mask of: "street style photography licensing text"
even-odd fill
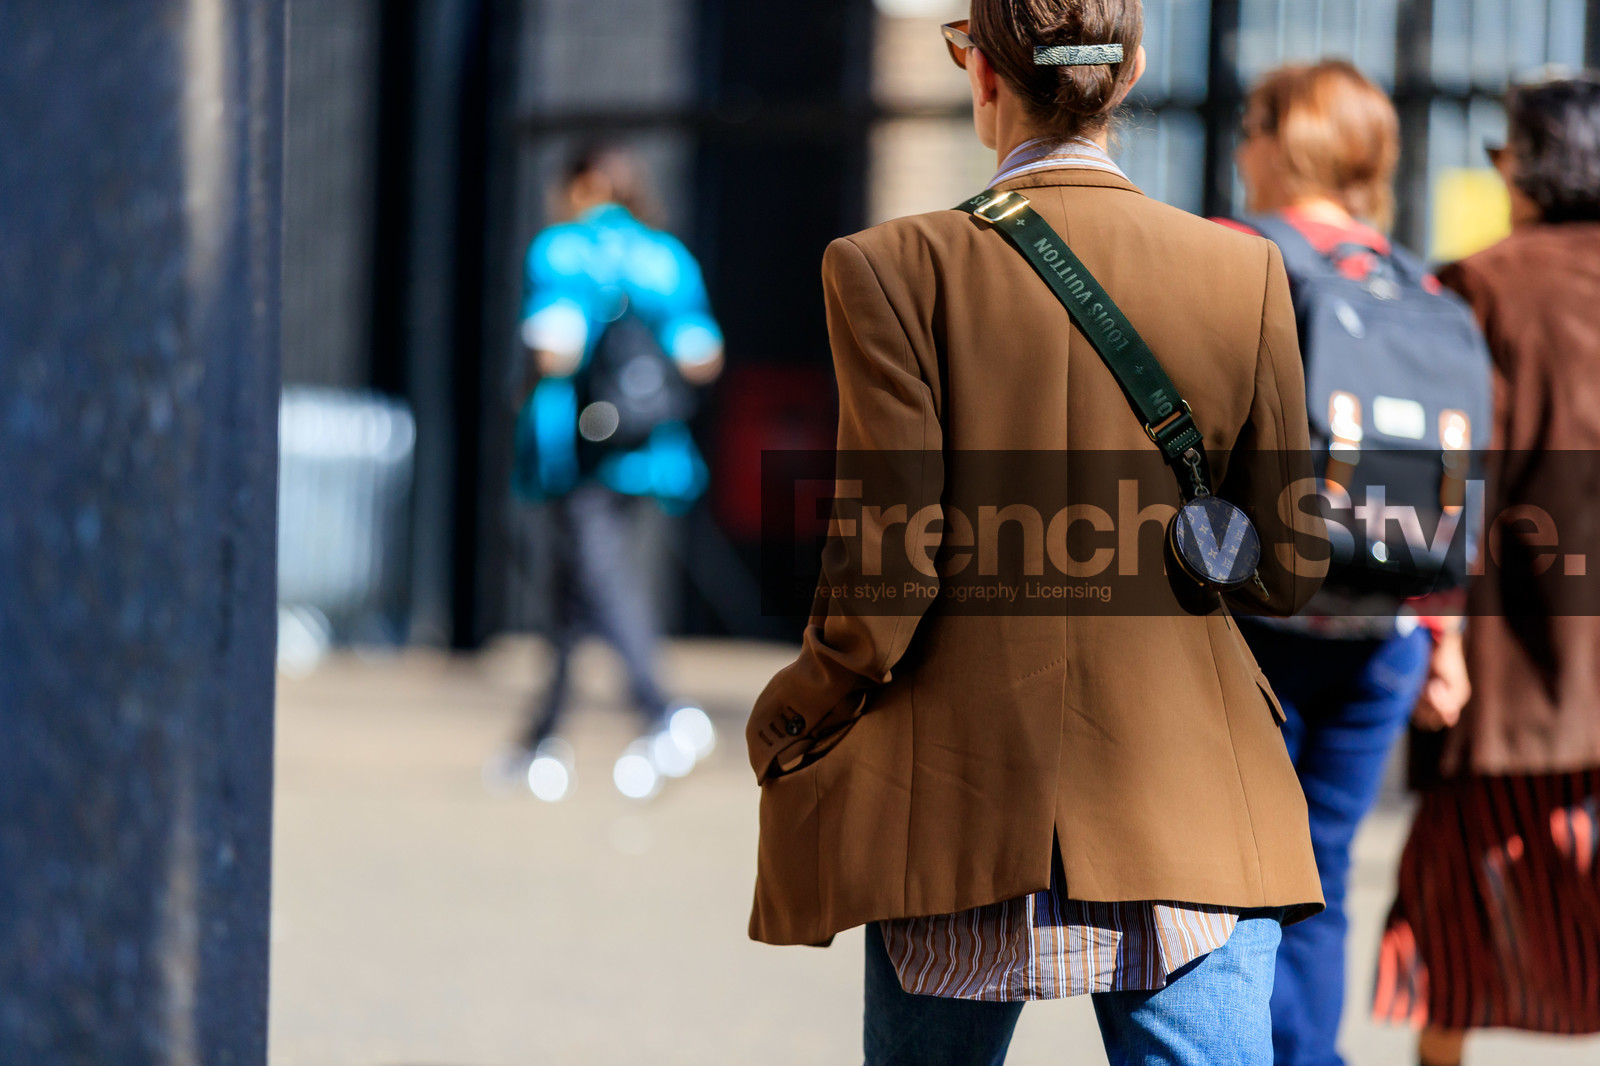
[[[1181,501],[1172,473],[1154,452],[807,453],[775,452],[763,456],[762,567],[763,605],[768,614],[812,615],[821,607],[856,614],[920,614],[933,607],[979,614],[1107,613],[1141,615],[1201,610],[1176,577],[1166,532]],[[1556,486],[1531,498],[1509,497],[1477,461],[1468,477],[1442,476],[1437,456],[1408,454],[1390,483],[1337,482],[1315,476],[1285,477],[1284,472],[1308,472],[1315,456],[1253,453],[1233,461],[1224,453],[1217,457],[1219,494],[1244,509],[1262,537],[1262,570],[1336,580],[1349,571],[1393,576],[1407,596],[1443,591],[1446,584],[1531,584],[1567,613],[1600,613],[1600,581],[1589,577],[1588,556],[1600,548],[1573,538],[1593,526],[1574,513],[1572,495]],[[1465,610],[1501,608],[1507,597],[1465,597]],[[1600,475],[1600,455],[1585,455],[1573,462],[1592,463]],[[1585,484],[1587,471],[1574,465],[1573,484]],[[1201,529],[1222,544],[1230,531]],[[1368,610],[1394,610],[1379,597]]]

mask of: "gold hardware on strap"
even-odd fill
[[[1014,214],[1029,206],[1030,202],[1026,196],[1014,191],[1006,191],[998,194],[993,198],[975,209],[972,213],[977,217],[992,224],[997,224]],[[1007,205],[1004,210],[996,214],[990,212],[1002,205]]]

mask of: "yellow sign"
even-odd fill
[[[1508,193],[1498,172],[1490,168],[1455,168],[1442,171],[1436,180],[1433,192],[1432,243],[1429,258],[1440,263],[1453,262],[1478,252],[1505,238],[1510,232],[1510,206]]]

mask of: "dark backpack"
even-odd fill
[[[694,388],[683,378],[673,360],[664,352],[651,329],[632,314],[625,314],[604,329],[586,365],[576,377],[580,466],[588,473],[604,455],[635,450],[646,444],[653,432],[664,423],[687,421],[695,412]]]
[[[1290,281],[1304,363],[1314,467],[1330,493],[1327,512],[1333,555],[1327,586],[1347,592],[1408,597],[1464,586],[1476,536],[1466,492],[1491,433],[1492,387],[1490,353],[1468,305],[1453,293],[1429,289],[1425,266],[1402,249],[1383,256],[1363,246],[1345,245],[1324,256],[1291,224],[1279,218],[1251,218],[1247,224],[1279,246]],[[1363,281],[1344,276],[1339,265],[1354,255],[1372,256],[1373,270]],[[1343,500],[1329,480],[1348,491]],[[1380,519],[1374,511],[1380,504],[1387,509]]]

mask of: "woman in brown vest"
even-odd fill
[[[1440,278],[1472,303],[1489,341],[1496,368],[1495,452],[1490,456],[1487,506],[1489,557],[1469,592],[1466,647],[1440,645],[1418,713],[1419,724],[1446,728],[1438,754],[1439,783],[1426,790],[1402,861],[1399,890],[1383,941],[1375,1015],[1423,1028],[1419,1057],[1428,1066],[1459,1064],[1466,1030],[1502,1027],[1557,1033],[1600,1033],[1600,609],[1589,572],[1600,552],[1600,179],[1600,82],[1582,78],[1517,89],[1508,99],[1509,145],[1492,154],[1512,194],[1513,234],[1498,245],[1445,269]]]
[[[1290,613],[1312,595],[1326,566],[1320,521],[1300,515],[1284,491],[1309,476],[1302,370],[1282,259],[1273,245],[1144,198],[1106,154],[1110,118],[1145,68],[1139,0],[974,0],[971,19],[944,28],[952,58],[969,74],[977,135],[1000,164],[989,195],[958,209],[899,219],[833,243],[822,272],[840,397],[841,486],[846,456],[883,455],[903,507],[838,506],[815,608],[798,657],[760,695],[746,731],[751,762],[762,788],[760,851],[751,936],[772,944],[826,944],[841,930],[867,924],[865,1047],[868,1066],[1000,1063],[1023,1001],[1091,993],[1113,1063],[1270,1064],[1269,995],[1280,924],[1317,911],[1322,901],[1302,797],[1280,733],[1281,713],[1229,609]],[[979,609],[955,594],[989,556],[957,504],[986,492],[968,471],[999,455],[1013,480],[1039,456],[1075,456],[1088,473],[1132,456],[1158,471],[1106,505],[1020,527],[1025,557],[1018,575],[1073,596]],[[1171,441],[1176,426],[1213,462],[1206,490],[1245,509],[1265,542],[1256,579],[1225,600],[1162,572],[1162,533],[1184,495],[1153,440]],[[1147,423],[1048,283],[1000,227],[1048,229],[1083,261],[1074,281],[1093,329],[1112,300],[1155,354],[1187,408]],[[878,581],[891,606],[838,597]],[[873,576],[900,572],[887,559],[904,539],[903,583]],[[1055,577],[1042,579],[1045,538]]]

